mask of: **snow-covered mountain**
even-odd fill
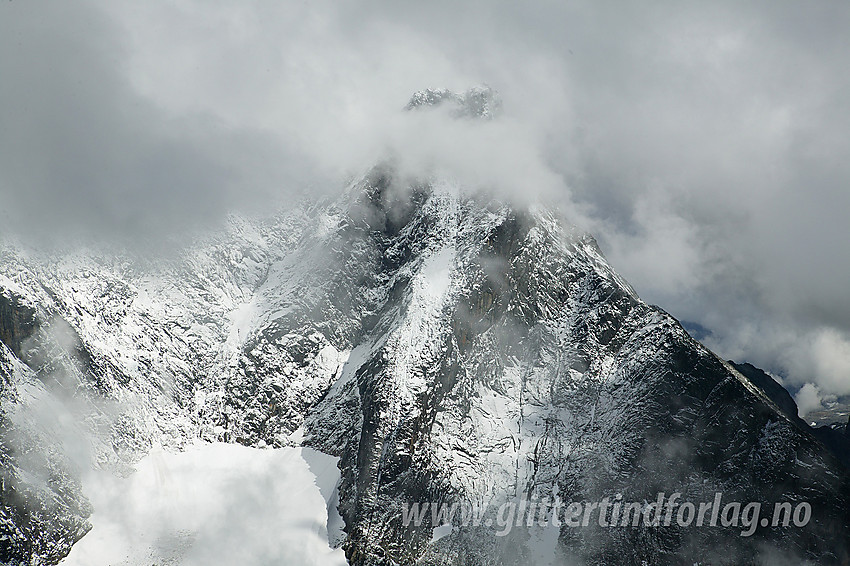
[[[60,257],[7,241],[0,252],[0,375],[2,379],[2,490],[0,502],[0,561],[58,561],[87,530],[90,509],[75,478],[88,463],[123,475],[155,445],[176,452],[200,439],[263,448],[303,445],[340,459],[339,511],[345,523],[344,549],[350,564],[757,564],[767,556],[788,556],[791,563],[849,564],[850,476],[829,452],[740,373],[699,344],[667,312],[643,302],[607,262],[593,239],[547,208],[510,206],[445,179],[406,179],[384,163],[353,182],[337,201],[301,205],[264,222],[233,217],[224,232],[203,238],[170,258],[140,264],[113,250],[77,249]],[[745,538],[738,528],[563,528],[547,540],[537,527],[521,527],[502,537],[486,526],[456,526],[436,541],[430,516],[420,527],[402,524],[403,508],[418,501],[497,504],[521,496],[590,501],[620,493],[625,501],[643,501],[674,490],[695,501],[710,501],[718,491],[728,500],[810,502],[814,518],[806,528],[764,528]],[[451,101],[460,116],[490,116],[498,107],[488,90],[459,95],[431,90],[415,95],[409,108]]]

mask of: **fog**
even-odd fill
[[[850,98],[848,94],[850,7],[846,3],[728,2],[702,3],[660,2],[642,6],[594,2],[355,2],[214,3],[186,0],[178,3],[94,1],[66,4],[14,1],[0,4],[0,213],[4,229],[39,238],[81,229],[105,240],[140,241],[219,225],[229,212],[264,212],[299,198],[332,194],[375,161],[391,154],[411,173],[439,172],[513,200],[541,199],[556,204],[569,219],[596,236],[609,259],[647,301],[707,330],[704,341],[722,356],[759,365],[806,389],[806,406],[818,406],[822,396],[850,394],[850,225],[844,217],[850,209]],[[498,120],[481,124],[452,120],[442,113],[402,113],[412,92],[429,86],[461,90],[484,83],[500,91],[504,111]]]
[[[328,500],[339,477],[335,459],[307,448],[286,448],[275,450],[258,450],[231,444],[194,444],[182,453],[169,454],[156,445],[145,458],[137,464],[135,473],[124,479],[103,472],[93,474],[85,480],[96,511],[91,518],[92,529],[60,564],[67,566],[94,566],[156,564],[181,564],[186,565],[227,564],[305,566],[341,566],[347,564],[342,550],[330,548],[328,540]]]

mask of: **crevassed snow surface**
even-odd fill
[[[95,508],[91,521],[93,529],[74,546],[62,566],[242,565],[343,566],[347,564],[342,550],[329,548],[328,539],[328,501],[334,502],[339,475],[335,458],[308,448],[257,449],[231,444],[195,444],[183,453],[169,453],[155,447],[137,466],[137,472],[126,478],[118,478],[106,473],[95,475],[86,482],[86,491]],[[330,507],[332,530],[341,523],[334,504]]]

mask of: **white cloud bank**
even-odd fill
[[[308,448],[254,449],[234,444],[197,444],[184,452],[172,454],[155,448],[137,464],[137,472],[124,479],[102,472],[87,479],[84,488],[94,507],[91,531],[74,546],[61,566],[139,566],[179,564],[183,566],[266,566],[273,563],[282,566],[343,566],[347,564],[342,550],[329,548],[328,539],[328,507],[339,479],[336,459]],[[341,520],[331,503],[331,528],[338,528]]]
[[[811,383],[807,383],[800,389],[795,397],[795,401],[798,407],[799,414],[803,419],[811,412],[823,409],[823,406],[819,388],[815,385]]]

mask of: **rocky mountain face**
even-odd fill
[[[0,376],[2,380],[0,563],[56,563],[87,530],[90,510],[75,479],[87,462],[123,474],[155,443],[174,451],[196,439],[228,441],[259,448],[303,444],[340,458],[339,510],[346,524],[345,552],[352,565],[429,564],[654,564],[781,564],[850,564],[850,477],[835,457],[746,377],[698,343],[667,312],[643,302],[607,262],[594,241],[545,208],[508,206],[443,179],[401,179],[390,165],[381,165],[351,184],[339,201],[301,206],[265,222],[233,218],[225,232],[199,240],[173,257],[145,263],[103,250],[78,250],[57,258],[8,241],[0,251]],[[744,538],[739,527],[600,527],[545,529],[523,523],[503,537],[490,525],[500,504],[520,497],[590,502],[618,495],[625,501],[653,501],[658,492],[680,492],[684,501],[709,502],[721,491],[725,501],[811,503],[812,519],[806,527],[765,527]],[[456,524],[438,541],[430,514],[419,527],[401,521],[406,506],[424,502],[465,503],[486,509],[480,525]],[[416,98],[446,98],[427,91]]]
[[[788,392],[767,373],[749,363],[739,364],[729,361],[732,365],[770,398],[784,414],[801,428],[808,428],[813,436],[819,440],[823,445],[829,451],[850,470],[850,422],[818,426],[811,426],[799,417],[797,404]]]
[[[850,469],[850,420],[848,423],[842,424],[824,425],[813,428],[813,433],[816,438],[822,442],[824,446],[828,449],[844,464],[846,468]]]
[[[736,363],[730,360],[729,363],[752,383],[762,391],[790,419],[798,421],[801,424],[806,424],[799,417],[798,407],[790,393],[780,384],[764,371],[748,363]]]
[[[0,563],[30,563],[33,558],[54,563],[66,554],[71,545],[88,531],[89,526],[86,520],[91,510],[82,494],[73,466],[52,431],[62,423],[43,417],[50,408],[46,386],[38,380],[35,372],[21,360],[25,353],[29,354],[39,331],[35,305],[29,305],[22,297],[3,289],[0,298],[0,324],[2,331],[0,346]],[[61,364],[63,360],[57,358],[54,363]]]

